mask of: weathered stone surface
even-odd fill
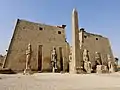
[[[1,55],[0,56],[0,69],[3,65],[3,64],[5,56]]]
[[[86,66],[91,64],[91,68],[94,64],[95,66],[96,69],[96,65],[108,65],[107,56],[107,54],[110,54],[111,58],[111,60],[114,64],[114,59],[110,45],[108,38],[104,37],[100,35],[90,33],[86,32],[82,27],[79,32],[78,17],[78,15],[77,10],[74,9],[72,13],[72,51],[70,56],[69,57],[70,52],[70,48],[69,44],[66,40],[65,33],[65,29],[66,25],[58,26],[52,26],[38,23],[28,22],[30,21],[20,20],[18,19],[16,24],[12,39],[11,40],[6,58],[3,64],[3,68],[9,68],[16,71],[22,71],[25,69],[26,65],[25,66],[26,60],[26,53],[25,55],[26,45],[29,43],[31,43],[32,47],[32,53],[30,63],[31,61],[31,69],[33,70],[37,70],[41,72],[44,71],[50,72],[51,70],[51,51],[54,45],[56,47],[57,59],[57,68],[59,71],[67,71],[69,68],[70,72],[70,73],[74,73],[81,72],[81,69],[83,69],[81,61],[82,62],[83,60],[82,55],[83,53],[81,52],[85,49],[87,49],[89,52],[89,64],[85,62]],[[102,66],[98,66],[98,72],[102,72],[103,71]],[[98,56],[96,61],[96,53],[94,52],[99,52],[100,54],[100,59]],[[94,63],[98,62],[95,65]]]
[[[82,29],[81,31],[80,29],[79,35],[79,39],[81,43],[80,42],[80,46],[82,46],[82,49],[87,49],[89,51],[89,55],[90,57],[89,58],[92,64],[93,67],[93,63],[94,65],[96,58],[95,60],[96,54],[95,52],[101,53],[100,54],[100,55],[102,63],[104,63],[106,66],[108,62],[107,59],[107,54],[109,53],[111,57],[113,62],[114,62],[114,58],[111,47],[110,43],[108,38],[102,36],[97,34],[90,33]]]
[[[72,59],[71,64],[70,73],[77,73],[78,69],[76,72],[76,68],[77,70],[79,66],[80,68],[80,63],[81,59],[80,56],[80,52],[79,39],[79,31],[78,18],[78,14],[76,10],[77,9],[73,9],[72,16]]]
[[[60,68],[60,58],[59,49],[61,46],[62,50],[62,55],[64,59],[63,65],[64,63],[64,69],[67,70],[67,64],[69,56],[67,55],[69,54],[68,50],[69,45],[66,41],[65,33],[65,29],[54,26],[52,26],[44,24],[31,22],[23,20],[18,19],[16,24],[12,39],[11,40],[8,51],[7,56],[7,57],[4,64],[4,68],[11,68],[12,70],[23,71],[25,68],[26,57],[25,53],[26,47],[28,44],[29,42],[32,46],[32,54],[30,63],[31,65],[31,69],[34,70],[38,70],[38,66],[40,65],[40,62],[42,62],[40,67],[42,71],[50,71],[51,69],[51,56],[50,54],[53,47],[54,45],[56,48],[56,50],[58,55],[57,60],[58,58],[58,68]],[[38,49],[41,44],[42,49],[40,53]],[[42,59],[39,63],[38,58],[39,57],[43,58]],[[39,55],[38,53],[42,54],[42,56],[37,56]]]

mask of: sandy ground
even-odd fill
[[[120,90],[120,73],[116,72],[118,73],[108,74],[71,74],[65,73],[67,74],[54,73],[56,74],[48,73],[38,73],[31,75],[14,74],[10,75],[0,74],[0,90]]]

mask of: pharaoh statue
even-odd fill
[[[115,61],[115,71],[118,71],[118,60],[119,60],[116,56]]]
[[[95,53],[95,65],[96,71],[95,69],[96,73],[103,73],[103,67],[101,57],[100,53],[96,52]]]
[[[115,65],[118,66],[118,60],[119,60],[116,56],[115,61]]]
[[[89,60],[88,50],[84,49],[83,54],[83,62],[84,62],[83,66],[85,70],[87,73],[91,73],[92,68],[91,63]]]
[[[96,65],[96,72],[99,73],[108,73],[108,69],[106,65],[104,65],[104,63],[102,61],[100,53],[96,52],[95,55],[96,53],[95,57]]]
[[[108,60],[108,68],[110,73],[115,72],[113,64],[111,58],[112,57],[108,54],[107,56]]]
[[[71,62],[72,58],[72,47],[70,47],[69,59],[69,62]]]
[[[57,57],[56,48],[54,46],[51,54],[51,59],[52,71],[53,73],[56,72],[57,68]]]
[[[30,71],[30,65],[31,53],[31,44],[28,44],[28,46],[26,52],[26,61],[24,73],[25,74],[28,72],[26,71]]]
[[[100,53],[96,52],[95,55],[95,60],[97,65],[102,65],[102,63]]]

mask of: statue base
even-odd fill
[[[23,75],[28,75],[32,74],[32,73],[31,69],[25,69],[23,73]]]
[[[76,69],[76,73],[79,74],[85,74],[84,69],[83,71],[83,67],[77,67]]]
[[[96,70],[98,74],[107,73],[108,73],[108,69],[107,66],[103,65],[97,65],[97,69]]]

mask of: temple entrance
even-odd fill
[[[38,71],[41,71],[42,69],[42,48],[43,46],[42,45],[38,45]]]
[[[63,71],[63,56],[62,51],[62,47],[59,47],[60,60],[60,71]]]

